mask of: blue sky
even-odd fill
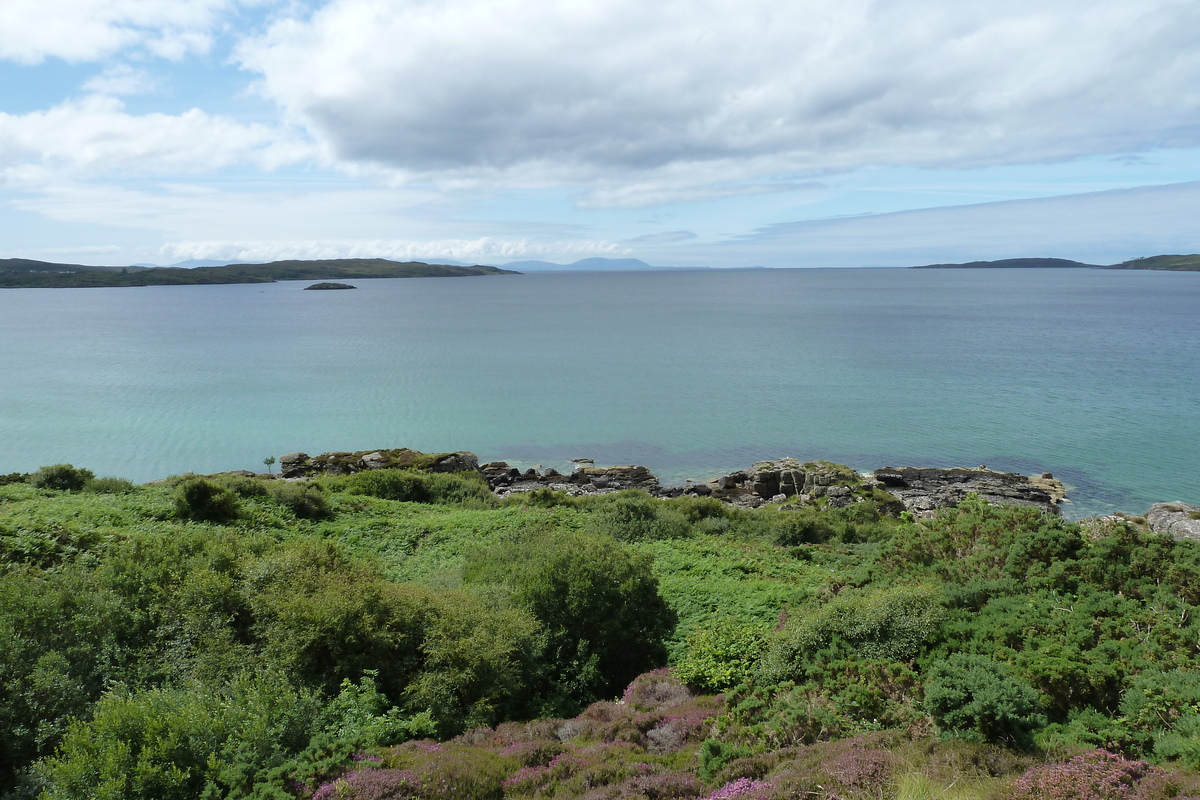
[[[1055,256],[1105,264],[1156,253],[1200,252],[1200,8],[1195,0],[1009,0],[1002,4],[938,0],[608,0],[603,3],[558,0],[3,0],[0,9],[0,256],[96,264],[357,256],[490,263],[539,258],[564,263],[592,256],[635,257],[659,266],[888,266],[1028,256]]]

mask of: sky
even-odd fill
[[[1019,257],[1059,257],[1106,265],[1139,256],[1200,250],[1200,0],[642,0],[0,0],[0,256],[85,264],[170,264],[187,260],[262,261],[285,258],[365,257],[495,264],[531,258],[566,263],[589,257],[639,258],[655,266],[773,267],[896,266]]]

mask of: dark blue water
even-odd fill
[[[881,270],[871,269],[542,274],[508,277],[358,281],[357,291],[305,292],[303,284],[0,291],[0,473],[66,461],[103,473],[145,481],[188,470],[260,469],[267,455],[405,446],[428,450],[471,449],[482,457],[563,466],[572,457],[648,465],[667,482],[708,477],[770,457],[826,458],[866,470],[887,465],[976,466],[1028,472],[1051,471],[1074,487],[1072,516],[1118,509],[1139,512],[1156,500],[1200,501],[1196,471],[1200,436],[1200,274],[1080,270]]]

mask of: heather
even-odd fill
[[[293,482],[251,475],[183,476],[143,487],[61,463],[0,484],[0,799],[74,798],[322,798],[641,798],[867,800],[1168,800],[1200,797],[1200,546],[1151,534],[1134,520],[1106,519],[1077,525],[1029,508],[993,507],[974,499],[924,519],[895,517],[869,499],[844,508],[776,504],[751,511],[696,497],[665,500],[634,492],[575,498],[547,492],[498,500],[477,475],[387,470]]]

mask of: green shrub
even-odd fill
[[[674,672],[684,683],[700,691],[711,692],[725,691],[750,678],[766,648],[770,627],[760,623],[749,623],[733,619],[713,619],[690,634],[682,650],[682,655],[674,666]]]
[[[244,475],[227,473],[211,477],[214,482],[238,496],[243,498],[264,497],[269,494],[270,481]]]
[[[413,502],[428,502],[430,498],[429,475],[411,469],[379,469],[359,472],[352,475],[344,481],[345,492],[352,495],[365,495],[389,500]]]
[[[93,472],[83,468],[77,468],[69,464],[57,464],[43,467],[29,476],[28,483],[37,488],[65,491],[77,491],[83,489],[87,482],[95,477]]]
[[[945,616],[938,590],[928,586],[900,586],[891,588],[844,592],[814,613],[791,621],[775,638],[760,670],[760,677],[769,682],[803,679],[814,665],[829,658],[850,657],[907,662],[917,657],[926,643],[933,638]]]
[[[330,518],[333,514],[325,492],[320,485],[309,483],[296,483],[284,481],[273,481],[268,486],[268,492],[275,502],[291,511],[299,519],[319,520]]]
[[[1002,664],[981,655],[956,654],[932,668],[925,689],[925,709],[934,719],[944,737],[962,738],[971,741],[996,743],[1025,748],[1030,746],[1032,733],[1046,724],[1039,711],[1039,694]]]
[[[177,484],[174,495],[176,513],[179,517],[198,521],[219,522],[227,522],[237,517],[240,511],[240,506],[237,496],[230,490],[208,479],[199,477],[190,477]]]
[[[141,692],[115,691],[99,701],[90,719],[73,721],[57,754],[46,762],[42,771],[48,782],[45,800],[195,800],[199,798],[247,798],[265,772],[308,746],[321,705],[314,695],[294,692],[278,677],[266,676],[258,678],[243,678],[216,691],[194,686],[176,689],[154,689]]]
[[[631,553],[610,537],[561,531],[530,531],[517,541],[468,554],[463,573],[468,584],[493,584],[508,590],[515,605],[529,610],[543,625],[544,645],[539,691],[544,713],[572,714],[593,700],[617,695],[635,676],[666,661],[663,641],[675,624],[674,614],[660,596],[649,559]]]
[[[591,528],[597,533],[625,542],[631,542],[678,538],[685,536],[690,532],[690,526],[687,519],[679,509],[643,492],[626,491],[604,497],[590,517]]]
[[[88,480],[84,486],[85,491],[100,494],[127,494],[133,492],[135,488],[134,484],[130,481],[126,479],[115,477],[99,477]]]
[[[482,502],[489,503],[495,501],[486,480],[481,474],[474,472],[461,472],[457,473],[433,473],[428,475],[426,479],[429,501],[434,503],[451,504],[469,502]]]
[[[1148,670],[1135,679],[1123,695],[1120,707],[1121,715],[1132,729],[1152,736],[1155,754],[1166,760],[1179,760],[1195,769],[1200,769],[1200,673],[1193,669],[1178,669],[1169,671]]]

